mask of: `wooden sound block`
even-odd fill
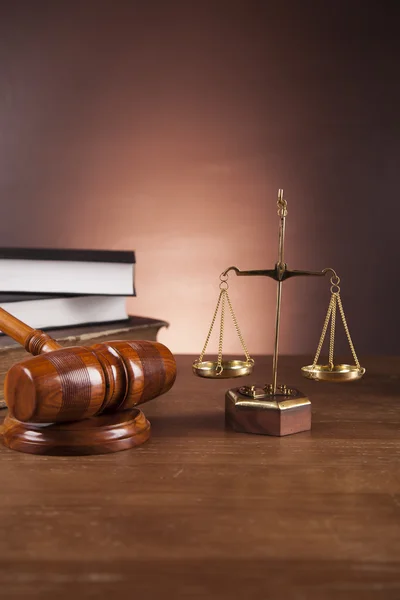
[[[138,408],[133,410],[95,416],[84,420],[66,423],[48,424],[24,423],[9,415],[5,418],[3,428],[3,444],[9,448],[17,451],[34,454],[49,455],[88,455],[109,453],[129,449],[142,444],[150,438],[150,423]]]
[[[293,390],[293,397],[273,396],[258,398],[252,398],[242,392],[243,388],[230,389],[226,394],[225,411],[226,423],[233,429],[238,432],[260,434],[275,436],[284,436],[306,431],[311,429],[311,401],[297,390]]]

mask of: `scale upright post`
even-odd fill
[[[279,232],[278,259],[274,269],[268,270],[241,271],[235,267],[231,267],[222,274],[226,275],[231,269],[239,276],[267,276],[277,281],[277,292],[274,349],[272,371],[272,383],[266,384],[257,384],[231,389],[226,394],[225,414],[227,423],[236,431],[280,436],[287,435],[311,429],[311,402],[305,395],[298,390],[278,383],[279,332],[280,326],[283,282],[290,277],[299,276],[323,276],[326,272],[297,271],[288,269],[284,259],[284,247],[287,210],[287,204],[281,188],[278,193],[278,215],[280,219]]]
[[[277,287],[276,319],[275,326],[275,336],[273,360],[273,379],[272,383],[273,389],[273,394],[277,394],[277,374],[278,362],[279,340],[280,320],[282,296],[282,281],[279,279]],[[281,269],[285,270],[284,255],[284,247],[285,229],[287,212],[286,203],[283,197],[283,190],[279,188],[278,195],[278,214],[280,217],[279,238],[278,261],[277,266]]]

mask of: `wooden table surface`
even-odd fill
[[[236,380],[203,380],[191,375],[191,357],[178,357],[178,378],[173,390],[143,407],[152,424],[152,440],[138,449],[97,457],[34,457],[0,447],[1,475],[0,595],[3,599],[128,598],[309,599],[400,599],[400,358],[379,358],[362,361],[368,372],[361,381],[344,385],[316,383],[301,378],[298,370],[306,362],[300,356],[280,359],[281,381],[293,385],[308,394],[313,404],[313,431],[282,438],[233,433],[224,427],[224,390],[245,383],[265,383],[269,380],[270,359],[258,357],[255,376]]]

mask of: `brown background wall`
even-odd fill
[[[276,260],[277,240],[276,191],[283,186],[289,203],[286,257],[290,267],[316,269],[332,265],[341,276],[344,304],[358,353],[397,353],[398,305],[399,133],[399,37],[395,2],[374,2],[150,1],[12,1],[0,3],[0,245],[136,249],[138,298],[128,301],[132,313],[169,319],[172,327],[160,337],[175,352],[200,352],[217,297],[218,274],[231,263],[243,268],[269,268]],[[296,280],[284,286],[282,352],[314,352],[329,298],[329,285],[319,280]],[[271,352],[275,289],[272,281],[261,279],[232,279],[232,299],[249,348],[254,353]],[[227,350],[238,348],[232,334],[228,335]]]

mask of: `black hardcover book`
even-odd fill
[[[77,261],[88,262],[119,263],[135,264],[135,255],[134,251],[122,250],[104,250],[82,249],[27,248],[11,247],[6,248],[0,248],[0,259],[28,260],[49,261],[68,261],[73,262]]]

